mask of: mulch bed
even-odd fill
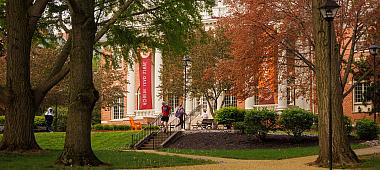
[[[188,132],[183,134],[180,138],[173,143],[168,146],[168,148],[191,149],[243,149],[266,148],[286,148],[291,147],[318,146],[318,136],[305,136],[299,141],[294,141],[292,137],[287,135],[268,135],[265,141],[262,141],[257,138],[253,136],[239,133],[225,132]]]

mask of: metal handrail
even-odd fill
[[[141,131],[135,134],[132,134],[132,135],[131,139],[132,137],[131,145],[130,145],[132,149],[140,140],[141,140],[145,138],[150,135],[152,135],[152,133],[154,133],[160,130],[153,130],[154,125],[158,126],[158,123],[161,117],[162,116],[157,116],[157,117],[154,121],[149,123],[149,126],[147,126],[143,127]]]
[[[156,130],[153,130],[152,127],[153,125],[161,127],[160,120],[162,116],[163,115],[158,115],[153,122],[150,122],[148,127],[144,127],[139,133],[133,134],[132,133],[132,137],[131,148],[133,148],[137,143],[146,138],[149,136],[152,136],[159,133],[160,131],[160,129]],[[175,131],[171,129],[177,128],[175,126],[177,123],[178,125],[178,119],[173,119],[172,121],[168,123],[168,134],[173,134],[171,133]],[[201,105],[198,105],[196,108],[189,113],[189,117],[186,117],[184,121],[185,122],[192,114],[193,116],[195,112],[200,110],[201,109]],[[154,137],[153,140],[153,150],[154,148],[155,142],[156,142]],[[174,115],[172,114],[168,115],[170,116]],[[200,114],[196,115],[197,116]]]

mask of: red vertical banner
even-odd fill
[[[152,53],[153,52],[150,51],[146,52],[140,52],[141,57],[142,59],[139,67],[140,85],[140,101],[139,110],[145,110],[152,109]]]

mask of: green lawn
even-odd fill
[[[307,156],[314,155],[318,154],[319,149],[316,145],[312,147],[298,147],[290,148],[268,149],[261,149],[239,150],[204,150],[182,149],[162,149],[162,151],[177,153],[208,156],[216,157],[229,158],[249,160],[275,160],[286,159],[290,158]],[[354,144],[351,148],[356,149],[366,147],[366,145],[358,144]]]
[[[365,161],[362,165],[362,167],[366,170],[379,170],[380,168],[380,154],[374,154],[376,155],[371,155],[359,157],[363,160],[365,160]]]
[[[92,148],[99,159],[112,165],[111,167],[89,168],[69,168],[72,169],[123,169],[148,168],[172,166],[191,165],[213,163],[212,161],[191,159],[173,156],[165,156],[153,154],[149,154],[130,151],[121,151],[127,149],[131,142],[131,135],[137,132],[133,131],[128,131],[124,132],[92,132]],[[64,143],[65,133],[61,132],[56,132],[52,133],[35,133],[38,144],[45,150],[39,153],[27,154],[10,154],[0,153],[0,169],[62,169],[63,167],[54,165],[54,162],[63,149]],[[0,141],[2,137],[0,133]]]
[[[92,132],[92,146],[93,150],[121,150],[128,149],[129,146],[131,142],[131,138],[132,134],[137,133],[134,131],[127,131],[123,132]],[[65,132],[55,132],[53,133],[35,133],[36,139],[38,143],[43,149],[56,150],[62,150],[64,145]]]

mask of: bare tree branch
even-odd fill
[[[60,72],[65,63],[68,59],[71,49],[71,43],[72,39],[70,35],[69,36],[69,37],[61,51],[58,55],[57,59],[51,72],[48,78],[52,78],[53,77],[58,73]]]
[[[316,71],[315,69],[315,65],[304,56],[297,50],[293,48],[288,44],[281,41],[279,43],[283,46],[288,50],[294,54],[300,59],[314,72]],[[263,26],[266,27],[261,29],[264,31],[265,31],[265,33],[273,39],[276,39],[273,35],[268,32],[267,29],[273,30],[267,26]],[[258,25],[256,26],[260,27],[262,26]]]
[[[29,31],[32,32],[36,29],[37,25],[37,23],[41,17],[43,12],[44,12],[47,5],[50,0],[36,0],[36,2],[28,9],[28,13],[30,17],[29,24]]]
[[[139,12],[134,13],[133,12],[131,16],[134,16],[147,13],[157,10],[161,7],[160,6],[153,8],[144,10]]]
[[[361,77],[359,77],[356,81],[347,91],[343,93],[343,98],[345,98],[348,94],[352,92],[352,91],[357,85],[358,84],[368,76],[370,72],[371,74],[372,70],[368,70],[368,71],[364,73]]]
[[[348,61],[346,65],[346,67],[344,71],[344,76],[343,74],[342,82],[341,86],[344,87],[346,84],[347,83],[351,68],[352,68],[352,66],[354,55],[354,48],[356,43],[353,42],[356,42],[357,27],[356,26],[352,34],[352,39],[350,40],[352,40],[350,52]]]
[[[34,98],[35,103],[41,103],[47,92],[57,84],[69,73],[69,69],[70,70],[68,65],[65,65],[59,72],[49,79],[38,85],[37,88],[33,90],[34,92]]]
[[[43,81],[39,83],[33,91],[34,91],[34,95],[35,103],[40,103],[43,99],[49,90],[55,86],[57,84],[68,74],[69,70],[69,69],[68,65],[64,65],[68,59],[71,49],[71,36],[69,36],[69,37],[61,51],[58,55],[57,59],[48,77]]]
[[[113,25],[123,13],[126,9],[127,10],[130,6],[135,0],[129,0],[127,1],[126,1],[112,17],[112,18],[108,20],[108,21],[97,33],[95,37],[95,42],[99,41],[102,36],[108,31],[112,24]]]

